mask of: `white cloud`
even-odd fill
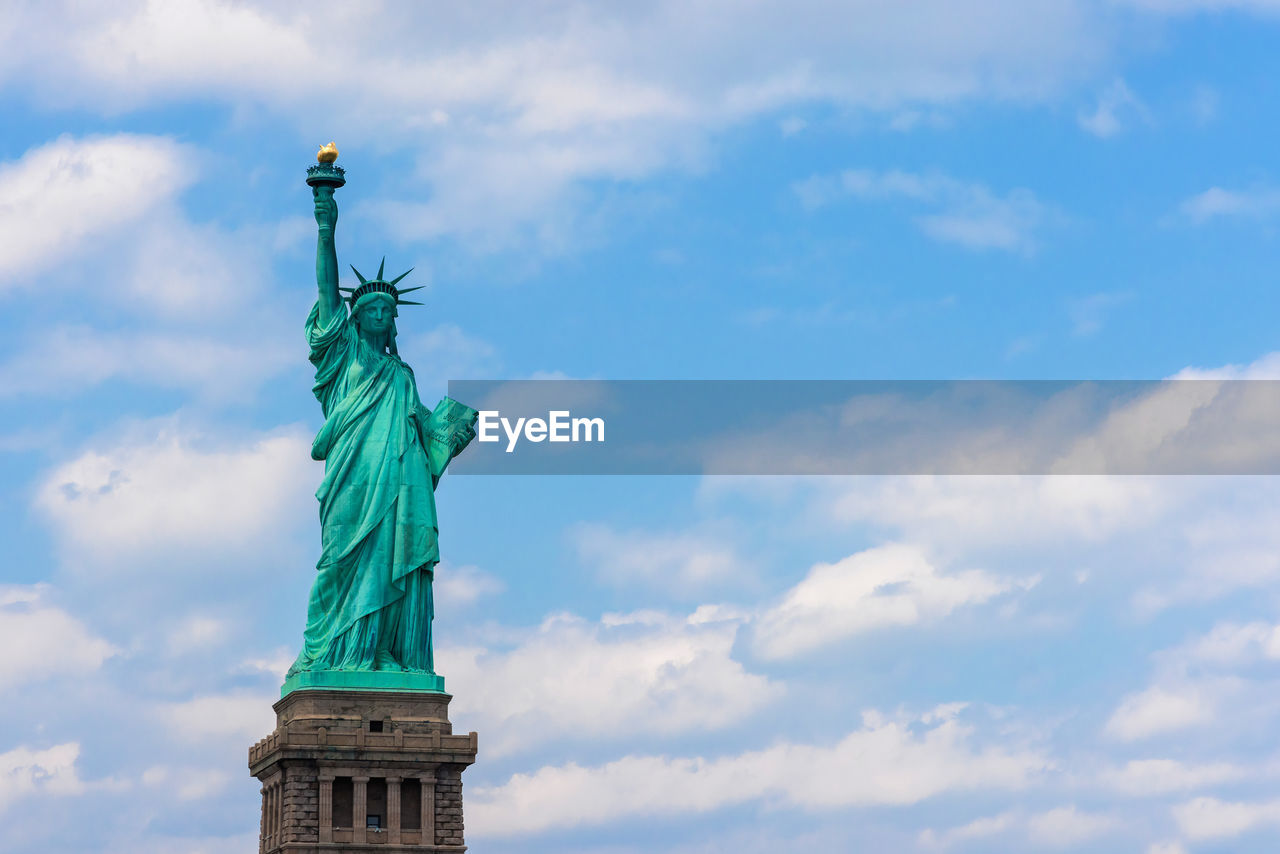
[[[1024,833],[1031,844],[1046,848],[1064,848],[1076,846],[1114,829],[1119,824],[1115,818],[1107,815],[1080,811],[1073,804],[1038,813],[1025,814],[1020,811],[1009,811],[993,816],[980,818],[941,832],[928,828],[918,836],[922,844],[932,849],[945,849],[977,839],[1017,832]],[[1002,848],[1009,850],[1007,843]]]
[[[914,13],[865,2],[846,11],[864,26],[835,38],[821,3],[763,4],[754,15],[725,19],[722,9],[662,3],[642,11],[609,6],[594,14],[562,3],[514,14],[508,6],[482,3],[469,13],[444,9],[428,15],[410,10],[388,10],[374,21],[337,3],[318,4],[310,14],[270,11],[205,0],[163,3],[152,0],[114,14],[88,12],[80,19],[60,17],[29,22],[41,36],[77,47],[41,84],[42,95],[55,86],[62,99],[115,108],[177,97],[252,98],[297,108],[303,100],[334,90],[347,95],[382,83],[367,111],[393,105],[410,112],[401,121],[412,126],[457,125],[460,112],[497,101],[515,110],[512,120],[531,129],[568,130],[640,117],[653,118],[684,110],[680,89],[735,112],[770,109],[787,100],[824,97],[865,104],[957,98],[988,91],[1008,95],[1040,95],[1094,55],[1100,38],[1093,21],[1071,3],[1049,2],[1031,13],[1021,4],[987,0],[962,15],[946,3],[932,3]],[[416,52],[373,38],[387,25],[414,36]],[[29,73],[37,55],[16,43],[13,74]],[[65,86],[69,78],[99,81],[99,102]]]
[[[1280,708],[1275,699],[1275,677],[1257,665],[1280,658],[1276,627],[1262,622],[1242,625],[1223,620],[1206,633],[1154,654],[1155,674],[1149,686],[1124,697],[1105,724],[1105,735],[1121,741],[1134,741],[1212,726],[1213,733],[1248,732],[1271,725]],[[1260,774],[1260,769],[1249,769],[1224,761],[1183,764],[1166,758],[1132,761],[1122,769],[1108,769],[1099,778],[1104,785],[1131,795],[1191,789]]]
[[[1115,79],[1100,95],[1095,110],[1090,113],[1081,113],[1078,117],[1079,124],[1086,131],[1100,138],[1108,138],[1114,136],[1122,131],[1127,121],[1134,119],[1145,121],[1150,121],[1149,111],[1122,79]]]
[[[153,766],[144,772],[141,779],[145,785],[160,788],[172,794],[182,801],[204,800],[214,797],[223,791],[231,781],[229,772],[214,768]]]
[[[754,644],[757,654],[770,659],[787,658],[858,633],[889,626],[908,626],[945,617],[959,607],[983,603],[1010,589],[1011,584],[978,570],[942,574],[918,547],[894,543],[860,552],[834,564],[816,564],[802,581],[762,614],[755,629]]]
[[[1210,797],[1199,797],[1173,808],[1173,816],[1182,833],[1189,838],[1198,840],[1237,836],[1256,827],[1267,825],[1280,825],[1280,800],[1260,802],[1229,802]]]
[[[227,620],[200,614],[193,614],[185,617],[170,629],[165,640],[165,651],[174,655],[181,655],[192,651],[201,650],[221,643],[228,638],[231,628]]]
[[[1175,686],[1155,685],[1123,699],[1106,724],[1106,734],[1126,742],[1169,733],[1209,723],[1213,720],[1217,706],[1217,699],[1207,686],[1198,684],[1184,684]]]
[[[437,654],[437,668],[449,678],[458,720],[464,714],[493,739],[485,749],[499,755],[529,748],[552,737],[614,738],[621,734],[668,733],[714,729],[740,721],[779,696],[782,688],[765,677],[750,673],[730,656],[738,628],[734,619],[711,619],[703,611],[685,620],[655,612],[628,615],[608,615],[596,624],[571,616],[551,617],[510,651],[443,647]]]
[[[41,585],[31,585],[27,586],[13,585],[0,587],[0,607],[15,605],[32,604],[40,601],[46,588]]]
[[[1246,588],[1268,590],[1280,577],[1280,530],[1273,523],[1280,506],[1280,487],[1269,477],[1047,476],[932,476],[785,478],[708,478],[700,488],[707,505],[722,495],[746,495],[782,519],[802,521],[833,533],[867,525],[876,538],[920,544],[946,566],[975,562],[1006,561],[1005,579],[1028,583],[1053,571],[1074,579],[1083,571],[1093,587],[1137,584],[1130,596],[1135,615],[1145,619],[1176,603],[1201,603]]]
[[[26,152],[19,160],[0,164],[0,184],[6,188],[0,207],[0,231],[7,237],[0,247],[0,289],[35,283],[34,276],[59,261],[90,237],[117,233],[172,197],[195,176],[188,152],[172,140],[161,137],[120,134],[114,136],[77,139],[67,136]]]
[[[1189,764],[1171,759],[1144,759],[1130,761],[1121,766],[1107,769],[1100,774],[1098,782],[1105,787],[1129,796],[1154,796],[1172,792],[1185,791],[1237,780],[1248,775],[1247,769],[1227,762],[1219,762],[1203,764]]]
[[[205,801],[225,790],[232,781],[231,775],[227,772],[215,769],[196,770],[187,768],[173,791],[180,800],[193,801]]]
[[[931,848],[947,848],[957,843],[1003,834],[1022,822],[1022,817],[1015,812],[1009,811],[997,815],[978,818],[965,824],[940,832],[930,829],[923,830],[919,836],[920,843]]]
[[[88,674],[98,670],[106,660],[118,651],[108,642],[92,634],[86,626],[70,614],[46,602],[48,588],[38,585],[29,587],[0,586],[0,688],[10,690],[23,683],[55,676]]]
[[[454,566],[442,561],[436,568],[434,575],[433,592],[439,608],[464,607],[483,598],[501,593],[506,588],[501,580],[481,570],[477,567],[468,565]]]
[[[1214,219],[1225,217],[1237,217],[1257,219],[1269,217],[1280,212],[1280,190],[1266,187],[1260,187],[1244,190],[1228,190],[1215,186],[1183,201],[1179,207],[1179,212],[1194,224],[1202,224]]]
[[[185,551],[198,550],[205,555],[249,548],[266,536],[279,537],[281,523],[294,517],[296,507],[306,506],[305,491],[319,477],[309,456],[310,440],[294,432],[263,436],[235,446],[211,447],[194,433],[171,424],[143,430],[135,438],[87,452],[48,473],[37,491],[36,504],[56,526],[63,542],[80,554],[90,554],[99,560],[133,556],[152,550],[178,547]]]
[[[0,754],[0,814],[21,797],[33,794],[50,795],[74,795],[84,791],[84,785],[78,775],[76,765],[81,746],[74,741],[39,750],[23,746]]]
[[[1033,752],[1007,747],[976,747],[971,729],[955,720],[953,707],[927,719],[889,720],[867,712],[863,725],[830,747],[782,742],[768,748],[716,759],[631,756],[600,766],[585,767],[574,764],[544,767],[531,774],[516,774],[503,785],[473,788],[468,807],[468,828],[477,836],[505,836],[608,822],[629,816],[659,816],[706,811],[741,803],[764,801],[811,809],[835,809],[851,806],[912,804],[947,791],[1022,788],[1047,767],[1044,759]]]
[[[971,546],[994,543],[1097,542],[1143,528],[1159,519],[1183,496],[1155,478],[1060,475],[1056,476],[914,476],[854,479],[830,483],[820,499],[829,517],[838,523],[872,521],[901,531],[906,537],[936,543]]]
[[[1035,248],[1034,233],[1049,216],[1049,210],[1028,190],[1016,189],[1001,197],[982,184],[966,183],[940,173],[920,174],[898,171],[877,172],[851,169],[835,175],[812,177],[793,186],[802,204],[809,209],[820,207],[844,197],[885,201],[904,200],[936,211],[918,216],[915,221],[925,234],[941,242],[953,243],[975,250],[994,249],[1028,252]]]
[[[1067,442],[1067,448],[1050,468],[1051,473],[1104,472],[1193,473],[1251,473],[1257,466],[1269,464],[1276,454],[1275,440],[1254,423],[1274,419],[1275,403],[1268,394],[1247,384],[1212,382],[1162,382],[1114,407],[1084,435]]]
[[[1171,379],[1204,380],[1280,380],[1280,352],[1270,352],[1247,364],[1230,364],[1213,368],[1187,367],[1175,374]]]
[[[1068,382],[1052,385],[958,382],[930,389],[884,388],[849,392],[845,399],[782,413],[766,424],[723,436],[700,452],[705,467],[722,472],[798,473],[928,473],[970,475],[1050,474],[1055,475],[1250,474],[1275,471],[1280,464],[1280,441],[1272,427],[1280,413],[1280,403],[1272,383],[1184,381],[1177,380],[1131,385]],[[1276,368],[1270,356],[1247,369],[1252,376]],[[1098,318],[1085,315],[1083,332],[1095,327]],[[1092,491],[1118,491],[1109,482]],[[1182,491],[1162,483],[1156,492]]]
[[[274,238],[255,229],[231,233],[213,225],[189,223],[180,213],[163,209],[137,229],[127,260],[123,260],[119,297],[143,306],[148,313],[168,318],[204,320],[226,317],[235,311],[244,314],[253,296],[264,292],[265,244]],[[262,304],[254,307],[254,315],[262,313]]]
[[[925,234],[940,242],[954,243],[970,249],[996,249],[1029,252],[1037,246],[1032,234],[1044,217],[1044,207],[1028,191],[1014,191],[1002,200],[979,191],[959,209],[944,213],[921,216],[916,220]]]
[[[1221,666],[1244,665],[1260,660],[1280,660],[1280,625],[1261,622],[1242,624],[1226,622],[1214,626],[1206,635],[1193,640],[1179,649],[1172,651],[1173,657],[1183,657],[1188,660],[1209,663]]]
[[[106,381],[115,380],[189,391],[216,400],[240,397],[289,366],[300,361],[295,347],[285,340],[257,340],[247,343],[221,335],[216,337],[182,332],[107,333],[83,326],[59,326],[43,333],[39,339],[7,360],[0,369],[0,398],[22,395],[68,397]]]
[[[334,125],[347,128],[346,147],[410,148],[420,159],[401,199],[371,203],[369,208],[403,236],[461,235],[482,245],[501,245],[519,228],[550,244],[563,243],[566,230],[582,226],[592,181],[631,181],[668,168],[700,169],[707,162],[716,134],[737,124],[818,103],[883,114],[894,127],[907,127],[941,108],[986,99],[1026,103],[1054,100],[1111,63],[1117,33],[1111,16],[1073,0],[976,0],[962,8],[941,0],[906,7],[866,0],[833,11],[818,0],[757,4],[750,15],[729,15],[721,5],[665,2],[632,8],[555,2],[515,13],[508,4],[474,3],[462,9],[392,5],[371,16],[344,3],[313,3],[304,10],[254,7],[212,0],[152,0],[97,8],[48,2],[24,16],[21,34],[7,36],[0,79],[43,104],[113,113],[184,101],[225,103],[243,110],[265,110],[321,142]],[[1027,230],[1044,212],[1031,196],[977,197],[968,210],[925,217],[920,226],[939,238],[975,247],[1028,248]],[[1112,85],[1085,123],[1106,132],[1123,110]],[[312,108],[319,98],[333,108],[320,117]],[[1239,8],[1264,8],[1263,0],[1240,0]],[[384,37],[389,30],[405,36],[393,44]],[[130,194],[151,188],[130,181]]]
[[[242,672],[267,675],[278,678],[282,683],[288,670],[298,656],[296,650],[286,647],[280,647],[263,656],[250,657],[240,662],[238,670]]]
[[[1114,817],[1080,811],[1073,805],[1056,808],[1028,817],[1027,828],[1029,838],[1038,845],[1057,848],[1075,846],[1104,834],[1117,826],[1118,822]]]
[[[317,70],[329,67],[307,44],[303,33],[263,11],[214,0],[188,0],[182,3],[147,0],[103,19],[89,14],[81,27],[70,27],[67,39],[78,48],[67,72],[86,75],[98,81],[100,96],[115,102],[117,108],[183,95],[216,90],[304,95],[322,90],[326,81]]]
[[[1172,557],[1182,574],[1180,578],[1150,582],[1139,591],[1135,600],[1141,612],[1154,612],[1175,603],[1204,602],[1240,589],[1267,589],[1280,577],[1280,531],[1274,524],[1275,515],[1280,506],[1280,486],[1271,478],[1207,478],[1190,480],[1187,486],[1195,486],[1180,502],[1182,506],[1163,523],[1167,530],[1179,531],[1180,549]],[[1223,638],[1208,643],[1244,642],[1243,638]],[[1263,651],[1255,648],[1251,654],[1256,656]]]
[[[144,836],[138,836],[103,840],[103,854],[243,854],[256,848],[260,842],[258,831],[229,836],[206,836],[193,834],[189,831],[173,835],[166,834],[154,827],[148,827]]]
[[[679,589],[697,588],[728,579],[743,572],[744,563],[731,548],[718,538],[698,533],[653,533],[634,531],[618,531],[606,525],[584,523],[570,529],[570,537],[581,561],[596,568],[599,577],[616,582],[643,582],[653,585],[677,585]]]
[[[217,738],[227,736],[244,739],[246,746],[270,734],[275,729],[275,716],[272,705],[276,698],[268,695],[243,693],[204,695],[185,701],[155,704],[154,715],[161,725],[168,729],[172,737],[179,740],[197,739],[204,736]]]
[[[123,135],[104,137],[63,137],[27,152],[20,160],[0,165],[0,178],[17,188],[0,203],[0,225],[10,237],[0,252],[0,290],[38,281],[47,293],[74,290],[77,300],[70,313],[107,305],[113,318],[110,330],[75,322],[45,325],[14,341],[0,364],[0,396],[69,397],[93,385],[112,380],[192,391],[203,398],[241,398],[289,365],[304,364],[289,339],[278,336],[281,297],[264,289],[269,229],[254,225],[233,233],[215,225],[190,223],[175,202],[176,195],[198,174],[194,150],[164,137]]]
[[[464,8],[389,6],[374,17],[343,3],[318,3],[301,10],[257,8],[211,0],[150,0],[123,8],[46,5],[24,19],[22,38],[10,38],[1,72],[11,87],[45,103],[113,112],[187,100],[220,102],[284,116],[317,140],[333,125],[348,128],[350,145],[406,146],[420,153],[420,176],[431,185],[430,202],[401,205],[400,227],[415,234],[493,235],[519,225],[554,241],[584,200],[575,190],[595,180],[630,181],[669,167],[698,168],[706,161],[710,138],[725,127],[816,102],[894,115],[981,98],[1039,101],[1051,98],[1107,62],[1112,31],[1095,12],[1069,0],[1048,0],[1033,6],[1013,0],[976,0],[962,9],[941,0],[906,7],[866,0],[834,12],[817,0],[757,4],[750,15],[733,14],[720,4],[657,3],[638,7],[553,3],[514,12],[509,4],[477,3]],[[942,221],[935,228],[978,242],[1008,240],[995,229]],[[320,99],[332,107],[320,117],[313,108]]]

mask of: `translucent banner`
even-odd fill
[[[1280,472],[1280,380],[1048,381],[611,381],[577,380],[479,381],[450,381],[449,396],[480,411],[476,441],[450,465],[454,474],[690,475],[939,474],[1274,474]]]

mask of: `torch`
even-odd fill
[[[320,148],[316,156],[318,162],[307,169],[306,183],[313,187],[330,187],[330,193],[345,184],[345,172],[343,168],[335,164],[339,152],[335,143],[332,141]]]

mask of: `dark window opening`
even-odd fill
[[[421,830],[421,785],[418,779],[408,778],[401,782],[401,827],[406,830]]]
[[[381,822],[381,815],[371,814],[367,816],[366,829],[381,830],[382,827]]]
[[[381,829],[383,818],[389,814],[387,797],[388,789],[385,778],[372,778],[368,781],[366,794],[367,798],[366,805],[367,827]]]
[[[383,726],[384,722],[381,720],[369,720],[369,732],[374,733],[379,733],[383,732]]]
[[[336,828],[350,828],[354,826],[353,819],[353,782],[351,777],[336,777],[333,782],[332,791],[332,826]]]

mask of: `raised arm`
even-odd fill
[[[338,215],[333,186],[314,186],[315,216],[318,227],[318,236],[316,268],[318,291],[319,319],[321,327],[327,327],[333,318],[342,312],[342,302],[338,287],[338,273],[334,235]]]

